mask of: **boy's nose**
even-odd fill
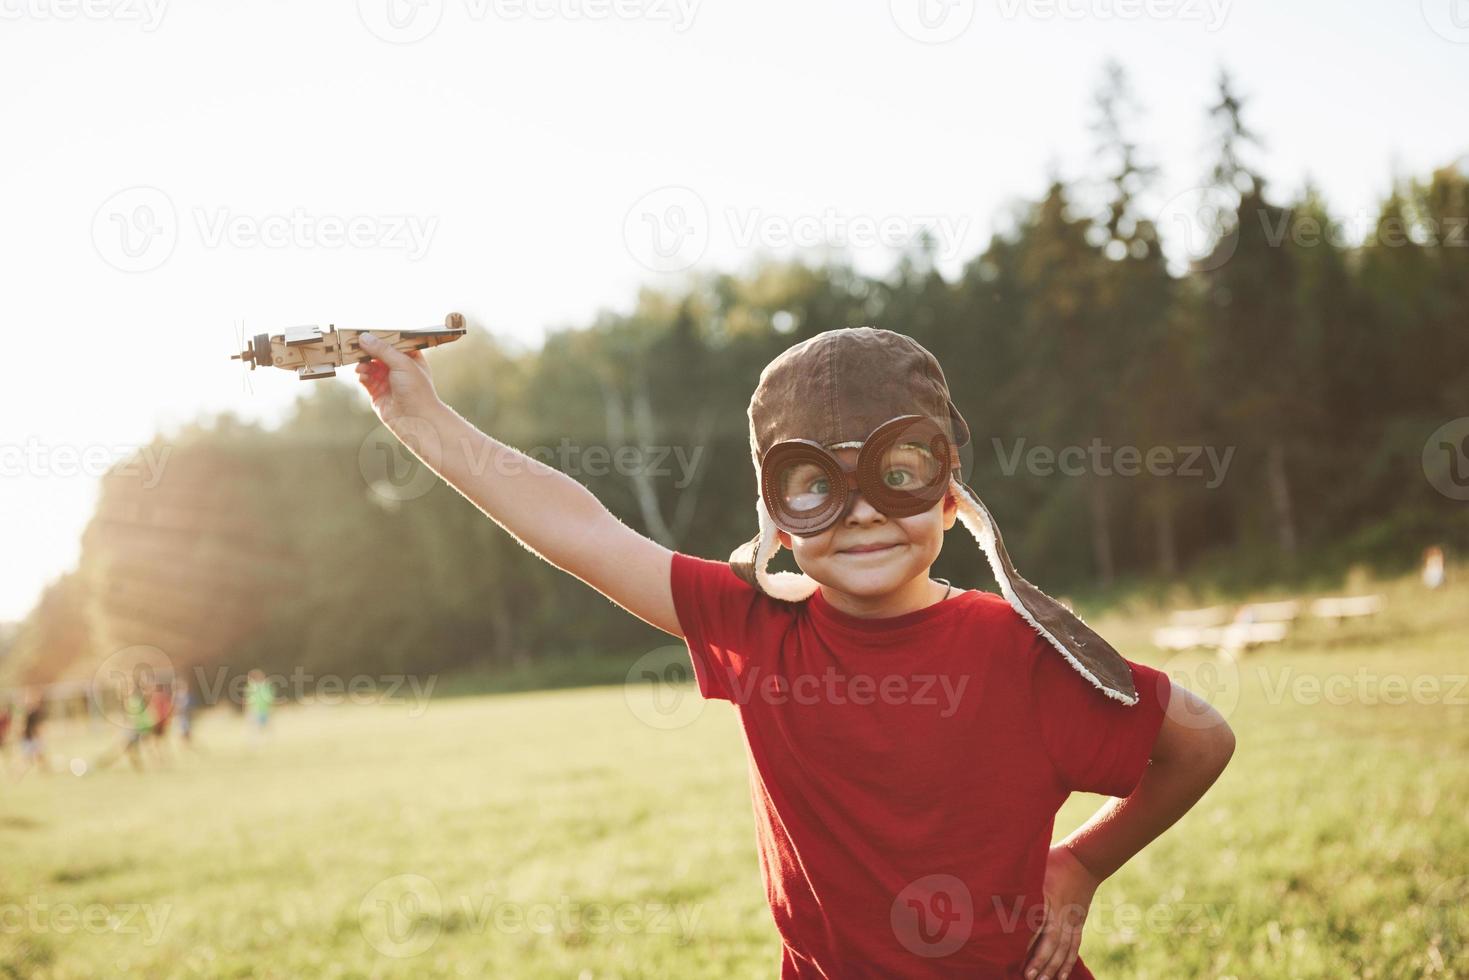
[[[883,519],[884,515],[867,501],[860,491],[853,491],[849,498],[847,510],[843,517],[844,521],[849,524],[858,523],[868,523],[876,519]]]

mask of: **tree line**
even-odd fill
[[[1398,178],[1365,229],[1346,226],[1312,185],[1284,200],[1260,173],[1265,150],[1228,75],[1209,108],[1213,154],[1195,191],[1159,205],[1160,175],[1141,141],[1142,115],[1121,68],[1109,66],[1094,98],[1095,173],[1069,181],[1056,176],[1039,200],[1025,201],[953,279],[935,269],[933,242],[921,239],[884,275],[862,275],[848,263],[766,262],[746,271],[697,273],[678,291],[642,291],[631,313],[604,313],[526,350],[480,327],[433,361],[441,396],[481,429],[581,479],[620,519],[672,548],[720,560],[754,533],[756,488],[745,411],[760,369],[787,346],[826,329],[867,324],[909,333],[938,357],[975,438],[965,452],[965,477],[997,516],[1023,572],[1050,589],[1098,603],[1128,588],[1167,589],[1184,580],[1227,588],[1337,576],[1351,562],[1401,569],[1429,543],[1468,546],[1469,450],[1469,421],[1433,446],[1428,436],[1469,413],[1469,164],[1452,160],[1425,177]],[[170,466],[155,488],[119,472],[106,477],[77,570],[54,582],[9,641],[0,676],[13,682],[75,676],[129,645],[155,645],[177,663],[330,671],[448,671],[654,646],[665,639],[588,588],[529,554],[446,485],[424,478],[348,383],[318,383],[273,431],[228,415],[203,419],[169,436]],[[934,572],[970,587],[994,588],[977,548],[950,543]]]

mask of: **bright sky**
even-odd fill
[[[946,273],[977,251],[1010,200],[1040,192],[1053,165],[1068,177],[1089,172],[1089,102],[1107,54],[1123,60],[1149,114],[1142,136],[1165,172],[1156,206],[1198,184],[1206,169],[1204,114],[1220,64],[1234,70],[1268,150],[1266,172],[1285,190],[1313,174],[1340,215],[1363,222],[1395,173],[1419,175],[1469,152],[1462,97],[1469,88],[1469,0],[870,0],[348,0],[320,5],[273,0],[0,0],[0,270],[0,320],[11,355],[0,388],[0,620],[23,617],[45,583],[74,564],[101,470],[159,430],[218,409],[273,420],[306,385],[282,372],[256,372],[247,395],[233,353],[237,320],[251,333],[306,323],[394,327],[430,325],[454,308],[532,344],[546,327],[586,323],[598,308],[629,308],[639,283],[673,284],[688,266],[738,268],[796,241],[833,241],[869,272],[887,269],[891,253],[873,238],[935,227]]]

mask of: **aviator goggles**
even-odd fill
[[[840,461],[830,449],[814,441],[802,439],[785,440],[770,447],[761,462],[761,493],[767,510],[777,528],[801,537],[816,535],[834,525],[852,507],[857,491],[883,515],[894,518],[914,516],[931,508],[945,496],[952,471],[961,465],[957,449],[939,422],[922,415],[901,415],[881,424],[861,443],[839,443],[831,448],[861,447],[855,468]]]

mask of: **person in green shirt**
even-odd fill
[[[247,712],[257,737],[263,739],[275,701],[275,694],[273,684],[259,669],[252,669],[247,676],[245,699]]]

